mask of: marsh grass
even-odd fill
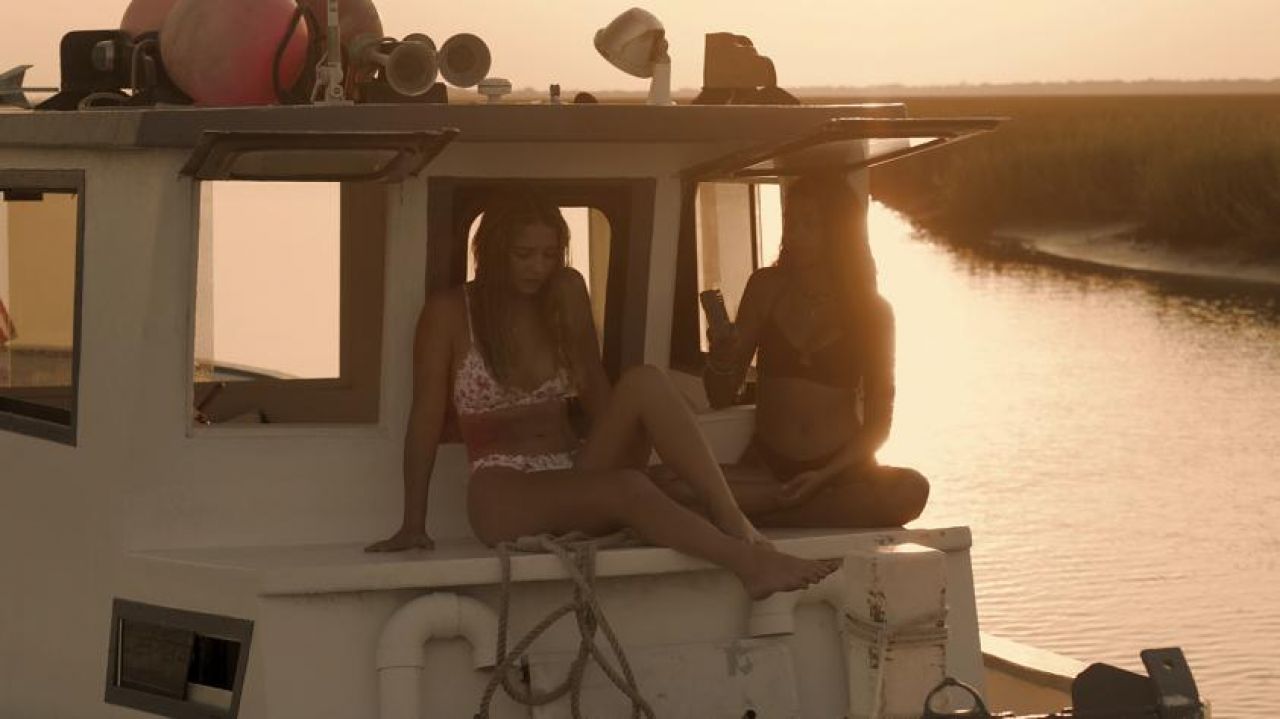
[[[1049,226],[1133,222],[1140,240],[1184,250],[1254,259],[1280,259],[1280,95],[1206,96],[1080,97],[925,97],[905,100],[912,116],[1005,116],[1010,118],[997,132],[872,170],[872,192],[877,198],[907,214],[918,224],[964,241],[980,240],[1002,225]]]

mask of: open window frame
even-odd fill
[[[80,380],[81,372],[85,215],[85,174],[83,170],[0,169],[0,191],[7,197],[23,198],[38,197],[48,194],[67,194],[76,196],[76,222],[73,313],[70,394],[66,410],[31,401],[41,394],[42,388],[33,388],[16,394],[26,394],[26,398],[12,396],[10,392],[0,397],[0,430],[12,432],[73,446],[78,443]]]
[[[372,425],[380,422],[382,349],[388,219],[388,185],[374,182],[345,182],[340,185],[339,270],[339,369],[337,378],[291,379],[255,376],[235,381],[201,380],[196,377],[195,311],[191,312],[190,342],[192,377],[192,432],[216,432],[229,428],[273,426],[300,427],[358,425]],[[231,420],[258,412],[261,422],[246,425]]]
[[[284,132],[206,131],[180,173],[196,182],[196,234],[205,208],[199,205],[202,193],[198,183],[214,181],[285,182],[327,182],[340,184],[340,266],[339,377],[315,379],[280,379],[257,376],[234,382],[198,381],[195,375],[196,311],[191,312],[191,432],[226,429],[234,419],[256,415],[261,421],[248,426],[271,425],[293,427],[372,425],[380,422],[382,349],[389,201],[388,186],[419,174],[459,135],[457,129],[443,128],[409,132]]]
[[[778,184],[806,175],[846,175],[984,134],[997,128],[1006,118],[992,117],[918,118],[843,117],[831,119],[813,129],[784,140],[756,145],[691,165],[682,172],[682,201],[675,281],[669,364],[675,370],[701,376],[706,358],[701,348],[698,261],[700,239],[697,210],[700,184],[707,183],[740,183],[751,186]],[[750,186],[750,248],[753,266],[760,267],[759,193]]]
[[[656,195],[656,181],[650,178],[585,178],[579,179],[431,177],[428,182],[428,258],[426,285],[429,293],[464,283],[467,276],[469,230],[492,195],[518,189],[531,189],[558,207],[586,207],[601,212],[610,225],[610,242],[603,327],[601,331],[603,365],[608,375],[615,380],[624,368],[644,362],[644,330],[648,303],[648,277],[653,231],[653,211]]]

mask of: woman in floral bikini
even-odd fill
[[[476,281],[429,297],[418,323],[414,354],[414,393],[404,450],[404,517],[395,535],[368,547],[373,552],[433,547],[425,526],[429,481],[450,398],[456,410],[471,465],[467,507],[473,531],[490,545],[525,535],[579,531],[597,535],[629,527],[644,540],[712,561],[736,574],[752,598],[810,585],[834,570],[835,562],[805,560],[778,552],[766,543],[738,506],[691,414],[662,371],[649,366],[632,368],[612,388],[601,364],[586,286],[580,274],[566,267],[568,228],[557,207],[530,195],[508,196],[486,208],[474,242]],[[698,494],[705,517],[672,500],[634,465],[635,447],[646,437],[664,461]],[[586,441],[579,441],[570,424],[566,400],[577,394],[591,422]]]

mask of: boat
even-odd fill
[[[0,295],[8,317],[0,348],[0,714],[7,716],[278,718],[472,717],[501,678],[527,694],[554,691],[579,663],[580,624],[567,620],[551,626],[503,677],[499,635],[513,646],[574,595],[579,566],[550,551],[501,554],[474,539],[464,512],[466,460],[461,444],[444,445],[437,457],[429,522],[437,549],[387,555],[362,551],[398,517],[413,328],[427,293],[465,280],[468,231],[494,189],[530,185],[583,217],[574,257],[589,285],[608,372],[645,362],[665,369],[690,400],[719,459],[733,462],[751,436],[752,406],[711,410],[702,396],[699,291],[718,284],[733,306],[748,273],[762,261],[762,219],[787,178],[815,171],[843,173],[865,201],[868,168],[996,129],[999,118],[916,118],[900,103],[792,105],[772,82],[772,65],[739,36],[708,35],[709,84],[700,103],[671,103],[659,52],[632,44],[662,41],[650,15],[628,11],[596,39],[621,68],[640,56],[657,79],[648,102],[562,101],[556,90],[535,101],[508,98],[509,81],[471,75],[483,101],[441,101],[443,85],[412,79],[411,63],[451,61],[423,39],[376,43],[374,76],[425,101],[351,102],[331,43],[310,104],[265,106],[131,105],[138,88],[121,88],[108,103],[62,83],[72,106],[0,113]],[[1051,712],[1069,706],[1082,663],[980,632],[966,527],[768,531],[779,549],[806,558],[841,559],[843,568],[815,588],[752,603],[728,573],[669,549],[632,545],[592,548],[590,589],[626,657],[612,669],[661,717],[832,717],[967,716],[978,696],[996,711]],[[262,192],[303,183],[329,189],[338,204],[329,226],[340,267],[328,289],[338,297],[333,371],[310,377],[217,361],[207,344],[218,187],[243,182]],[[555,700],[529,707],[496,690],[486,717],[537,717],[638,715],[628,691],[593,663]],[[291,286],[286,265],[270,287],[236,287],[265,303]],[[275,224],[315,213],[313,204],[281,202],[270,219]],[[1180,654],[1162,653],[1150,665],[1190,678]],[[1185,683],[1169,695],[1198,712],[1204,705]],[[89,48],[129,41],[108,33],[90,38]],[[478,38],[453,45],[479,54]]]

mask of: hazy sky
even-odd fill
[[[749,35],[762,53],[774,59],[782,86],[969,83],[1080,80],[1280,78],[1280,44],[1273,41],[1280,27],[1280,0],[965,0],[650,0],[642,5],[662,18],[672,44],[674,86],[701,86],[702,38],[705,32],[728,31]],[[377,0],[387,33],[399,36],[419,30],[440,41],[457,32],[470,31],[486,39],[494,50],[493,74],[509,78],[516,87],[543,87],[555,81],[567,88],[645,90],[647,81],[627,77],[597,57],[591,43],[593,32],[632,3],[595,0],[452,0]],[[127,4],[124,0],[0,0],[0,65],[36,64],[30,79],[42,83],[57,82],[57,41],[70,29],[97,29],[116,25]]]

